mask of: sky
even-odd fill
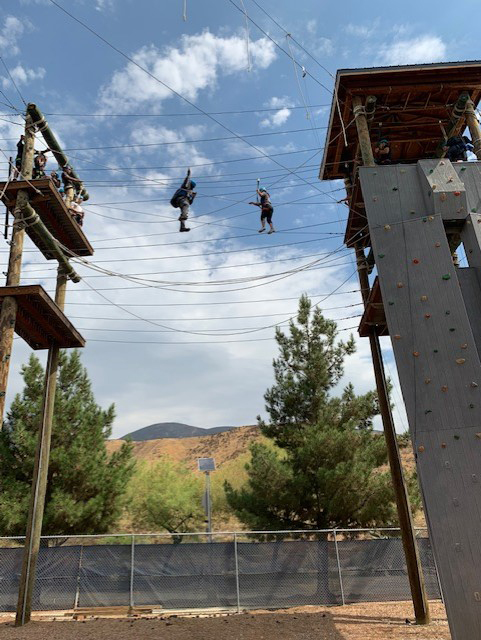
[[[460,0],[454,13],[437,1],[390,3],[376,1],[335,3],[316,0],[195,0],[58,0],[3,0],[0,28],[0,177],[6,177],[8,156],[14,155],[26,101],[38,104],[89,192],[84,229],[96,252],[87,262],[73,261],[83,281],[68,286],[66,313],[88,341],[82,355],[99,405],[116,404],[115,437],[156,422],[177,421],[203,427],[254,424],[258,414],[265,416],[263,394],[273,383],[272,359],[276,357],[275,326],[285,329],[296,312],[298,297],[305,292],[328,318],[338,321],[339,340],[355,334],[362,308],[353,256],[342,244],[347,211],[342,182],[319,182],[318,177],[336,69],[476,59],[478,52],[476,23],[465,19],[477,5],[473,0]],[[341,387],[351,380],[359,394],[375,387],[367,339],[357,339],[357,352],[347,359]],[[21,283],[39,283],[53,295],[56,269],[26,240]],[[189,234],[178,234],[177,212],[168,203],[190,165],[198,194],[191,211]],[[259,234],[259,210],[252,206],[257,178],[272,196],[276,234]],[[7,403],[22,389],[20,369],[31,353],[23,340],[15,339]],[[382,339],[387,371],[394,381],[395,427],[403,432],[407,425],[389,341]],[[0,257],[5,272],[9,246],[4,240]],[[61,10],[61,5],[86,27]],[[47,168],[57,168],[51,156]]]

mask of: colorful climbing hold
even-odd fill
[[[453,182],[453,177],[450,176],[447,180],[447,183],[449,183]]]
[[[393,306],[394,304],[394,302],[393,301],[389,301],[388,304],[389,306]]]
[[[474,206],[471,210],[471,212],[475,213],[477,212],[477,208],[475,207]]]
[[[431,380],[430,378],[425,378],[424,382],[426,383],[424,384],[428,384],[432,381]]]
[[[455,328],[450,328],[449,330],[450,332],[454,332],[455,330]]]
[[[434,349],[433,352],[434,353],[438,353],[438,349]]]
[[[476,406],[473,404],[469,404],[469,408],[472,409]]]
[[[447,194],[445,193],[441,193],[439,198],[441,202],[443,202],[447,200]]]
[[[414,351],[413,354],[414,357],[419,357],[420,353],[418,351]]]
[[[437,248],[438,248],[442,245],[441,244],[439,241],[437,242],[433,245]]]
[[[466,167],[463,167],[460,169],[462,172],[466,170]]]
[[[467,349],[468,346],[467,343],[464,343],[460,345],[460,348],[463,349]]]
[[[393,338],[397,340],[401,339],[401,335],[397,334],[396,334],[392,337],[395,337]]]
[[[434,171],[434,169],[430,169],[429,172],[429,174],[432,174]]]
[[[454,434],[453,436],[455,440],[459,440],[460,438],[461,437],[457,434]]]
[[[481,439],[481,432],[476,433],[475,435],[477,439]]]
[[[392,227],[388,224],[386,224],[385,226],[384,224],[384,229],[386,230],[390,230],[391,228]]]
[[[437,187],[437,185],[435,184],[432,185],[432,190],[434,191]]]
[[[378,201],[378,197],[377,196],[373,196],[372,200],[373,202],[377,202]]]
[[[421,444],[418,448],[418,451],[421,452],[421,453],[425,451],[425,447],[422,445]]]
[[[446,446],[447,446],[445,442],[442,442],[441,445],[442,448],[446,448]]]
[[[384,253],[380,253],[379,255],[378,253],[378,257],[382,259],[383,257],[384,259],[385,255]]]
[[[413,259],[413,264],[417,264],[415,265],[419,264],[419,259]]]
[[[426,410],[425,410],[424,414],[425,412],[425,416],[426,415],[433,412],[431,411],[433,410],[428,409]]]
[[[422,220],[423,222],[427,222],[427,217],[423,217]]]
[[[430,215],[429,217],[428,215],[428,220],[431,221],[435,220],[434,219],[434,216]]]
[[[398,187],[393,187],[392,189],[393,191],[397,191],[398,189]]]
[[[451,277],[451,275],[449,274],[444,274],[442,277],[443,280],[449,280]]]
[[[397,288],[403,288],[403,286],[404,286],[402,282],[398,282],[397,284]]]
[[[441,389],[443,392],[447,392],[448,391],[448,387],[447,385],[443,385],[441,388]]]
[[[415,214],[416,213],[415,210],[410,210],[410,214]]]
[[[428,296],[426,295],[422,295],[420,299],[422,302],[423,300],[423,302],[428,300]]]
[[[424,313],[424,317],[427,319],[431,318],[431,314],[430,313],[426,313],[425,315]]]
[[[463,358],[458,358],[457,360],[456,358],[456,363],[460,365],[464,364],[467,361]]]
[[[446,310],[445,313],[445,315],[450,315],[450,311],[448,310]]]
[[[453,194],[454,192],[454,196],[460,196],[461,194],[461,192],[459,191],[454,191]]]
[[[477,388],[478,386],[478,384],[476,382],[472,381],[470,385],[473,388]]]

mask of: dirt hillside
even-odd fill
[[[251,442],[256,441],[261,441],[263,438],[257,426],[244,426],[220,433],[206,436],[182,438],[169,438],[157,439],[133,443],[135,458],[145,460],[156,460],[165,454],[178,462],[184,462],[193,469],[197,469],[197,457],[214,457],[218,466],[233,460],[239,456],[246,453]],[[407,471],[413,471],[415,464],[412,449],[409,445],[401,451],[403,465]],[[123,440],[109,440],[107,444],[107,450],[111,453],[119,449],[122,444]]]
[[[165,438],[133,443],[135,458],[152,461],[166,455],[176,461],[183,462],[193,469],[197,469],[197,458],[204,457],[214,457],[218,466],[230,461],[247,452],[250,443],[263,438],[257,426],[246,426],[220,433],[206,436],[182,438]],[[122,446],[123,440],[112,440],[107,442],[107,449],[111,454]]]

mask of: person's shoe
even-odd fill
[[[184,226],[184,228],[183,226],[180,230],[180,232],[189,232],[191,229]]]
[[[257,232],[261,233],[265,231],[265,228],[262,228]]]
[[[275,229],[270,229],[268,232],[268,234],[271,234],[275,232]]]

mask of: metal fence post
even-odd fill
[[[130,593],[129,602],[130,608],[134,608],[134,571],[135,549],[135,537],[136,536],[132,535],[131,540],[131,560],[130,583]]]
[[[340,585],[341,597],[342,601],[342,605],[345,605],[345,600],[343,584],[342,573],[338,546],[337,539],[336,530],[333,530],[335,548],[336,552],[337,563]]]
[[[241,612],[240,605],[240,582],[239,571],[238,552],[237,533],[234,533],[234,546],[235,568],[236,586],[237,608],[237,612],[239,613]]]
[[[81,544],[80,551],[78,568],[77,581],[75,598],[74,605],[74,609],[77,609],[79,604],[80,588],[80,581],[82,565],[83,551],[83,544]]]

